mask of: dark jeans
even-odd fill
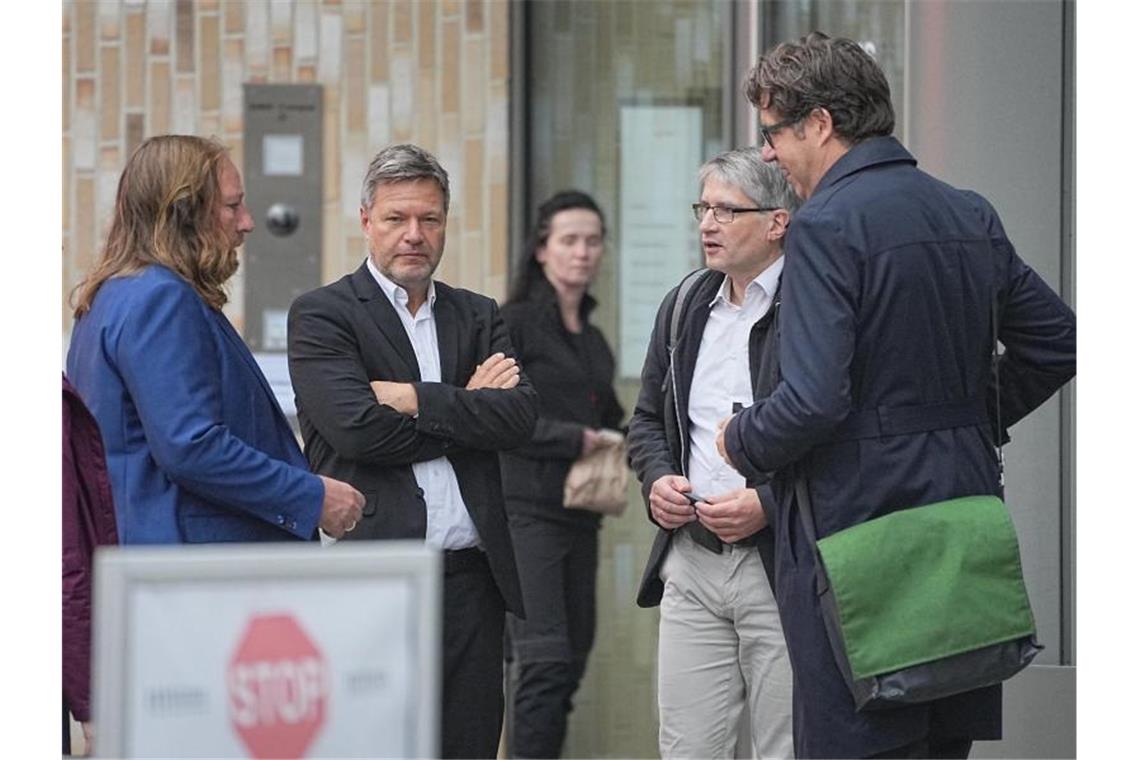
[[[872,755],[871,758],[912,759],[922,758],[943,759],[967,759],[972,746],[972,740],[959,738],[942,738],[929,736],[905,745]]]
[[[551,758],[560,757],[573,697],[584,674],[595,631],[595,595],[598,547],[597,529],[592,526],[583,530],[528,517],[512,517],[510,523],[527,618],[523,620],[508,614],[512,653],[515,661],[510,746],[512,756],[519,758]]]
[[[494,758],[497,754],[504,710],[503,691],[502,643],[505,611],[504,603],[485,558],[477,551],[464,553],[464,563],[451,563],[445,557],[443,648],[443,670],[440,755],[444,758]]]

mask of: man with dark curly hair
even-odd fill
[[[765,403],[747,408],[722,427],[719,450],[747,479],[773,470],[776,502],[767,513],[776,539],[776,594],[793,669],[794,728],[796,757],[967,757],[973,740],[1001,738],[1001,689],[997,685],[894,709],[858,712],[828,642],[815,585],[815,561],[793,492],[798,479],[806,484],[820,538],[899,509],[963,496],[1003,492],[995,438],[1046,400],[1075,374],[1075,315],[1016,254],[993,207],[977,193],[955,189],[917,169],[915,160],[892,135],[894,119],[888,83],[879,65],[855,42],[815,33],[797,42],[783,43],[762,56],[748,78],[746,95],[759,112],[763,159],[776,163],[805,202],[788,229],[784,275],[779,384]],[[999,362],[1000,405],[992,377],[993,323],[1005,351]]]

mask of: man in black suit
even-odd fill
[[[348,481],[366,495],[361,524],[345,536],[346,540],[418,538],[444,551],[442,757],[495,757],[503,715],[502,652],[504,609],[523,615],[517,571],[504,510],[497,452],[529,442],[537,416],[537,395],[516,364],[506,329],[493,299],[432,281],[443,252],[449,197],[448,175],[432,155],[414,145],[396,145],[379,152],[370,165],[363,184],[360,217],[370,256],[353,274],[299,297],[289,310],[288,356],[306,454],[314,471]]]

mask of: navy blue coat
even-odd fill
[[[1075,374],[1075,315],[1015,253],[991,204],[975,193],[957,190],[918,170],[914,158],[892,137],[860,142],[831,167],[793,221],[787,238],[780,355],[782,381],[767,401],[744,410],[725,430],[728,455],[746,477],[777,469],[777,506],[769,515],[776,535],[777,596],[794,671],[796,752],[798,757],[860,757],[928,736],[1000,738],[1000,687],[990,687],[931,703],[885,711],[858,713],[831,655],[813,587],[814,562],[791,493],[796,472],[807,477],[820,537],[899,509],[971,494],[1001,494],[992,437],[991,306],[996,290],[1001,344],[1001,424],[1003,431],[1039,405]]]

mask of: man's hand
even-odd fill
[[[414,384],[388,381],[371,381],[370,385],[379,404],[390,406],[398,412],[410,416],[418,415],[418,398]]]
[[[323,483],[325,490],[319,527],[329,536],[339,539],[356,527],[357,522],[361,519],[365,500],[364,496],[350,484],[321,475],[319,476]]]
[[[666,475],[657,479],[651,487],[649,500],[650,512],[655,522],[663,528],[672,529],[680,527],[697,519],[696,511],[685,494],[691,491],[691,485],[685,476],[675,475]]]
[[[727,464],[735,469],[737,469],[731,460],[726,450],[725,439],[725,432],[727,425],[735,416],[735,414],[721,420],[718,424],[716,439],[716,447],[718,452]]]
[[[519,368],[515,359],[507,357],[501,352],[496,352],[476,367],[475,371],[466,386],[466,390],[474,390],[486,388],[495,389],[511,389],[519,384]]]
[[[706,499],[698,508],[698,518],[702,524],[726,543],[733,543],[748,537],[765,527],[768,523],[766,514],[755,489],[744,488]]]

